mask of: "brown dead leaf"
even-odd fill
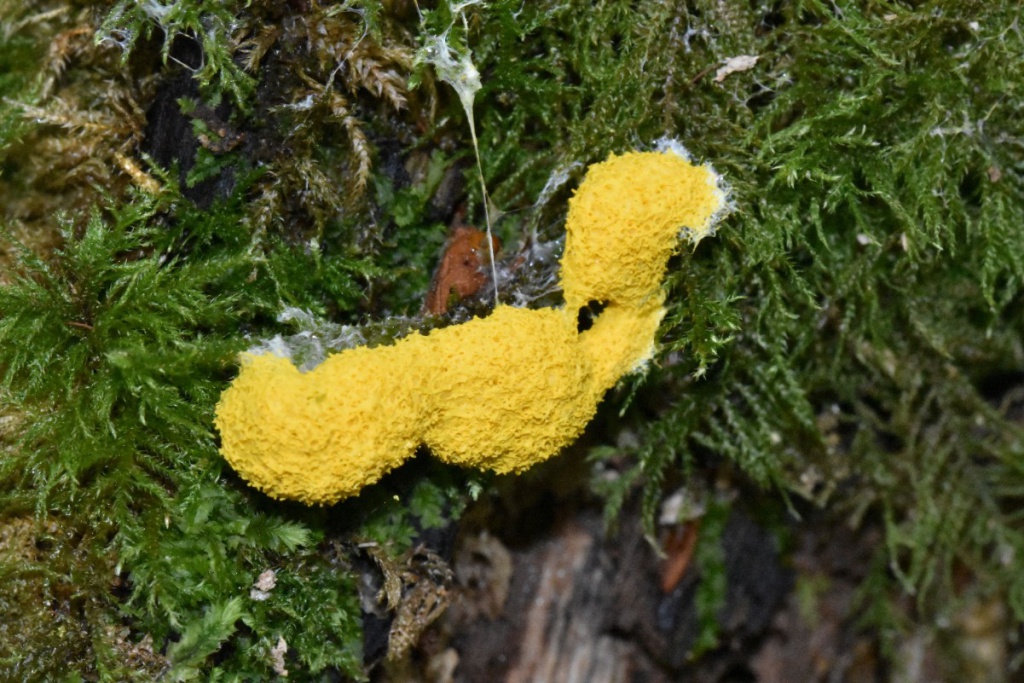
[[[461,300],[474,295],[489,281],[484,267],[489,264],[489,251],[487,247],[485,232],[469,226],[455,227],[445,247],[443,257],[434,275],[431,286],[424,305],[424,311],[437,315],[447,312],[451,299]],[[500,240],[493,238],[493,249],[496,254],[501,246]]]

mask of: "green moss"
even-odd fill
[[[208,2],[204,0],[164,3],[153,0],[120,0],[111,8],[100,26],[95,39],[97,43],[115,45],[122,51],[122,63],[126,64],[137,44],[160,33],[161,57],[165,64],[170,57],[172,44],[179,38],[200,43],[203,56],[201,65],[193,72],[200,86],[209,93],[227,93],[236,104],[244,107],[248,104],[255,87],[255,81],[239,67],[234,58],[238,46],[235,37],[239,16],[234,7],[222,2]]]
[[[467,483],[444,468],[404,469],[340,511],[304,511],[262,499],[223,468],[209,418],[239,349],[283,331],[276,318],[286,304],[346,324],[418,311],[446,228],[465,201],[468,221],[483,218],[473,172],[464,179],[469,191],[440,196],[472,153],[466,119],[455,93],[412,56],[452,23],[447,2],[421,17],[404,3],[123,2],[88,11],[56,1],[34,13],[0,6],[0,194],[7,245],[0,272],[0,530],[16,529],[0,560],[3,608],[25,616],[7,624],[0,662],[17,676],[48,677],[53,651],[84,679],[143,680],[164,669],[176,676],[270,679],[282,636],[291,680],[313,679],[331,668],[360,677],[359,607],[346,542],[371,538],[397,558],[420,531],[459,516]],[[673,261],[660,362],[609,398],[623,410],[620,426],[638,434],[636,446],[598,445],[592,460],[616,462],[618,475],[595,483],[615,509],[641,486],[649,536],[665,488],[722,462],[763,487],[765,497],[804,496],[851,522],[879,524],[886,538],[864,592],[863,616],[888,634],[908,625],[890,601],[911,593],[925,622],[953,598],[952,567],[966,568],[979,595],[1005,595],[1017,621],[1024,616],[1024,533],[1019,521],[1022,445],[1014,392],[1024,368],[1020,298],[1024,272],[1020,91],[1024,78],[1014,2],[826,3],[804,0],[761,6],[700,0],[688,2],[503,1],[467,6],[449,36],[482,73],[474,107],[484,170],[508,253],[528,234],[548,240],[560,235],[567,197],[588,163],[669,135],[715,165],[732,187],[733,212],[715,236]],[[166,170],[141,152],[160,88],[186,82],[188,136]],[[189,74],[175,60],[175,37],[202,48],[202,66]],[[268,567],[280,578],[269,600],[252,602],[247,591]],[[759,57],[753,68],[716,78],[717,67],[739,54]],[[43,632],[48,603],[61,605],[59,627]],[[419,323],[381,325],[385,338]],[[184,193],[176,186],[177,169],[189,169]]]
[[[0,10],[0,28],[3,32],[4,41],[0,41],[0,95],[4,99],[0,104],[0,150],[5,149],[22,135],[28,124],[21,116],[16,105],[8,100],[29,94],[33,91],[35,71],[32,67],[43,57],[40,41],[34,36],[26,32],[14,30],[14,26],[25,19],[27,13],[3,6]]]
[[[701,519],[700,536],[695,552],[695,565],[700,571],[700,579],[696,591],[694,602],[697,618],[697,634],[690,653],[690,657],[695,657],[714,648],[718,643],[720,629],[718,619],[726,604],[728,587],[722,538],[729,515],[729,505],[712,500],[706,513]]]
[[[65,531],[53,541],[64,564],[12,554],[3,564],[13,578],[41,571],[60,579],[74,595],[67,632],[78,638],[74,650],[82,675],[108,677],[105,651],[118,648],[107,628],[130,616],[132,643],[147,637],[163,649],[173,675],[184,678],[208,668],[208,657],[243,636],[261,644],[285,632],[297,642],[321,642],[314,652],[298,652],[298,658],[357,674],[359,625],[350,578],[308,548],[318,540],[312,529],[275,511],[260,513],[236,486],[225,485],[210,425],[212,409],[236,353],[244,344],[237,331],[272,309],[278,275],[261,267],[259,259],[225,225],[239,222],[237,201],[203,212],[182,208],[173,227],[165,211],[183,201],[171,192],[161,199],[138,197],[126,208],[94,213],[80,229],[66,222],[65,246],[47,263],[24,251],[23,269],[13,284],[0,290],[0,335],[5,386],[22,425],[0,468],[4,511],[34,511],[35,518]],[[314,585],[331,575],[323,589],[348,594],[332,598],[340,615],[298,623],[288,629],[263,623],[311,598],[306,594],[281,591],[269,608],[255,614],[245,605],[250,583],[284,554],[284,567],[303,572]],[[30,629],[7,664],[13,666],[31,652],[31,661],[50,661],[44,653],[66,645],[59,629],[37,640]],[[13,582],[9,600],[44,606],[47,588],[28,580]],[[251,672],[269,671],[270,663],[247,651],[238,653],[236,665]],[[128,590],[123,603],[110,588],[112,577]],[[244,300],[232,293],[244,285],[248,293]]]

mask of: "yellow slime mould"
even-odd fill
[[[653,356],[657,329],[664,314],[662,279],[682,228],[696,241],[709,232],[725,200],[714,171],[671,152],[626,153],[593,166],[570,203],[561,278],[566,303],[563,308],[531,310],[499,305],[489,316],[428,333],[411,335],[390,346],[346,349],[304,374],[287,359],[269,354],[243,354],[240,375],[222,395],[215,414],[225,459],[252,485],[276,498],[294,499],[309,504],[330,504],[355,494],[413,455],[422,443],[444,462],[504,472],[519,472],[558,453],[581,434],[605,392],[625,375],[640,368]],[[593,301],[603,306],[588,330],[578,331],[578,312]]]

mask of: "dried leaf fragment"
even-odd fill
[[[757,63],[759,56],[753,55],[741,55],[733,57],[727,58],[722,66],[716,71],[715,82],[720,83],[733,73],[746,71],[752,69]]]
[[[434,275],[432,283],[424,305],[424,311],[437,315],[447,312],[451,296],[461,300],[474,295],[482,289],[487,282],[488,278],[485,268],[489,261],[489,252],[486,241],[486,232],[468,226],[456,227],[447,243],[440,265]],[[501,247],[500,240],[493,238],[493,248],[496,253]]]
[[[281,677],[288,678],[288,672],[285,666],[284,655],[287,653],[288,647],[286,640],[281,636],[274,647],[270,649],[271,662],[274,672]]]
[[[250,598],[256,601],[263,601],[268,599],[272,590],[276,585],[276,572],[272,569],[268,569],[260,574],[250,591]]]

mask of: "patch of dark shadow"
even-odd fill
[[[978,392],[985,400],[994,405],[1001,406],[1011,403],[1024,405],[1024,371],[1010,368],[988,373],[980,377],[974,382]]]
[[[746,99],[746,105],[752,111],[757,111],[766,107],[773,102],[776,96],[776,92],[772,89],[760,86]]]
[[[785,23],[786,17],[782,10],[780,3],[775,3],[770,7],[764,8],[755,31],[755,35],[761,37],[771,32]]]
[[[147,110],[142,151],[151,156],[158,165],[166,169],[178,166],[180,183],[183,195],[201,208],[209,208],[216,200],[225,198],[231,194],[235,184],[235,173],[230,169],[222,169],[213,176],[189,186],[187,181],[188,175],[195,165],[200,145],[216,151],[209,140],[204,144],[193,128],[193,120],[201,119],[212,128],[225,130],[232,113],[230,103],[222,102],[215,107],[199,104],[194,114],[186,114],[182,109],[182,100],[189,100],[200,104],[203,95],[193,73],[203,65],[204,57],[201,42],[192,35],[179,34],[172,42],[169,55],[172,65],[168,70],[167,75],[157,86],[153,102]],[[237,141],[245,138],[236,136]]]
[[[905,448],[905,442],[903,438],[892,432],[880,429],[875,434],[875,442],[881,452],[886,453],[894,454],[902,452]]]
[[[579,334],[591,329],[595,320],[607,306],[607,302],[592,300],[579,309],[577,320],[577,330]]]
[[[981,206],[985,185],[989,184],[988,179],[984,173],[977,169],[970,169],[964,175],[959,185],[959,193],[961,198],[969,209],[979,210]]]
[[[609,44],[613,52],[617,57],[621,57],[623,49],[623,36],[617,32],[610,37]]]
[[[950,53],[955,53],[971,42],[975,39],[973,32],[969,30],[965,23],[954,27],[943,33],[942,40],[942,46]]]
[[[1024,371],[1015,369],[1007,369],[988,374],[979,378],[976,382],[976,386],[980,394],[988,400],[992,401],[1001,400],[1010,392],[1024,387]]]

